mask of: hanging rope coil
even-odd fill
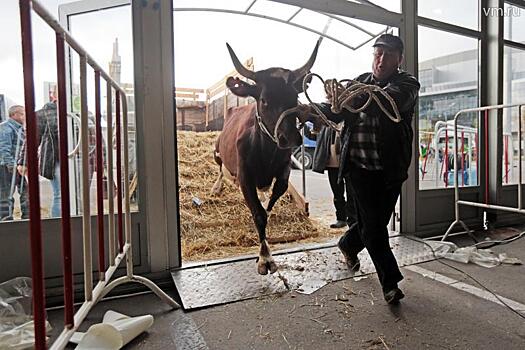
[[[307,116],[313,114],[320,118],[324,124],[336,131],[340,132],[342,128],[332,121],[328,119],[318,106],[312,101],[308,93],[308,83],[312,77],[316,77],[322,81],[328,99],[331,105],[331,111],[338,115],[344,108],[353,113],[358,113],[364,110],[374,101],[389,119],[396,123],[400,123],[401,119],[396,103],[390,95],[381,87],[374,85],[365,84],[355,80],[350,79],[346,79],[339,81],[335,79],[324,80],[321,76],[315,73],[308,73],[303,80],[303,90],[307,99],[310,104],[300,104],[283,112],[280,116],[276,124],[274,131],[275,139],[277,136],[277,130],[284,119],[289,115],[293,113],[299,113],[300,128],[303,126]],[[362,106],[354,108],[351,101],[364,94],[368,95],[366,101]],[[376,92],[384,97],[389,103],[392,109],[393,114],[386,108],[376,93]],[[316,113],[311,113],[313,109]]]

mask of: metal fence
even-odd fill
[[[129,282],[138,282],[148,287],[164,301],[175,308],[180,306],[152,282],[133,273],[130,206],[129,157],[127,150],[128,140],[128,122],[127,99],[124,91],[92,58],[78,43],[38,1],[20,0],[20,15],[21,19],[25,105],[27,118],[26,131],[26,140],[30,212],[29,216],[35,333],[35,349],[46,349],[45,318],[45,291],[44,287],[42,241],[38,171],[38,125],[35,115],[32,30],[31,21],[33,11],[42,18],[56,33],[56,43],[58,95],[59,153],[61,195],[61,214],[64,308],[64,329],[50,349],[63,349],[92,307],[116,286]],[[81,128],[80,132],[82,175],[82,203],[84,301],[78,311],[74,313],[70,207],[67,141],[66,54],[66,44],[80,56]],[[97,225],[98,281],[94,286],[90,219],[88,161],[88,137],[87,66],[93,67],[95,77],[96,161],[97,169],[103,169],[100,84],[102,79],[107,83],[107,135],[108,149],[113,149],[113,133],[115,133],[116,163],[116,195],[113,186],[113,161],[112,152],[107,152],[108,196],[109,200],[108,231],[104,231],[103,186],[103,171],[97,171]],[[118,266],[126,259],[126,275],[109,282]],[[115,95],[115,131],[112,122],[113,91]],[[105,252],[106,241],[109,251]],[[115,214],[115,201],[118,210]]]

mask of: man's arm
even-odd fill
[[[394,101],[400,113],[410,111],[413,107],[417,98],[420,87],[420,83],[412,76],[405,73],[403,77],[386,85],[383,89]],[[369,106],[363,111],[368,114],[384,114],[384,113],[376,102],[371,102]],[[394,116],[394,112],[390,103],[380,92],[373,92],[379,99],[385,108]],[[368,97],[366,93],[351,101],[354,108],[362,106],[366,101]]]
[[[338,124],[343,121],[348,121],[353,117],[355,117],[355,114],[345,109],[342,109],[340,113],[333,113],[331,110],[331,104],[327,103],[318,103],[316,105],[330,121],[332,121]]]
[[[7,126],[3,125],[0,129],[0,163],[4,164],[8,166],[13,166],[14,162],[14,158],[12,154],[11,155],[12,149],[12,137],[10,131]]]

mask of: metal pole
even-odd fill
[[[114,266],[116,253],[115,225],[114,220],[114,189],[113,166],[113,129],[112,106],[112,87],[109,81],[107,83],[107,117],[106,115],[107,123],[107,182],[108,204],[108,228],[109,262],[110,266]]]
[[[13,170],[12,174],[10,190],[8,199],[10,200],[9,207],[8,216],[13,220],[14,203],[14,199],[13,197],[16,184],[16,180],[18,172],[17,171],[17,158],[20,152],[20,146],[22,141],[21,138],[21,134],[23,130],[23,127],[20,127],[17,131],[17,137],[15,151],[15,156],[13,162]],[[22,195],[23,176],[21,178],[19,188],[19,194]]]
[[[104,280],[105,276],[104,272],[105,270],[105,254],[104,223],[103,187],[103,163],[102,140],[101,115],[100,86],[100,71],[95,70],[95,117],[96,139],[96,168],[97,200],[98,248],[99,280]]]
[[[504,145],[504,155],[505,173],[504,180],[507,185],[509,181],[508,176],[508,167],[509,163],[508,158],[508,135],[504,135],[503,137]]]
[[[130,203],[130,191],[129,168],[129,149],[127,148],[128,144],[128,116],[126,95],[123,95],[122,104],[123,126],[123,141],[126,146],[124,149],[124,193],[125,215],[125,234],[126,244],[131,245],[131,226]],[[130,279],[133,275],[133,251],[129,251],[126,257],[127,275]]]
[[[459,200],[459,190],[457,162],[458,158],[458,143],[457,122],[459,114],[458,112],[454,118],[454,153],[453,157],[454,179],[454,183],[455,205],[455,215],[456,221],[459,221],[459,206],[458,202]],[[448,143],[447,146],[448,148]]]
[[[479,185],[480,171],[480,157],[481,153],[479,141],[479,129],[478,127],[478,132],[475,133],[475,137],[476,153],[476,185]]]
[[[518,174],[519,172],[518,179],[518,209],[522,209],[522,107],[524,106],[518,106]]]
[[[31,12],[31,0],[20,0],[20,12],[23,68],[24,84],[24,98],[26,114],[26,143],[28,178],[30,216],[29,228],[31,251],[32,284],[33,302],[33,309],[35,344],[35,349],[39,350],[46,349],[45,309],[42,245],[38,168],[38,156],[37,152],[38,144],[38,125],[35,115],[33,56],[32,39]]]
[[[304,128],[308,126],[304,126],[301,130],[302,143],[301,146],[301,151],[302,163],[301,161],[302,167],[302,192],[305,199],[306,199],[306,185],[305,166],[305,150],[304,139],[305,135]]]
[[[448,126],[446,126],[445,131],[445,141],[444,158],[444,170],[445,168],[444,177],[445,187],[448,187],[448,169],[449,171],[448,164]]]
[[[81,144],[82,183],[82,217],[83,239],[84,267],[84,293],[86,302],[92,300],[93,279],[92,274],[92,246],[91,235],[90,194],[89,175],[88,171],[89,165],[88,156],[89,158],[88,121],[87,88],[87,57],[84,55],[80,55],[80,77],[81,121],[81,130],[80,134]]]
[[[56,37],[57,63],[58,112],[59,140],[59,158],[60,172],[61,194],[61,213],[63,269],[64,273],[64,321],[66,329],[74,326],[73,286],[72,255],[70,212],[69,162],[68,155],[67,103],[66,80],[65,49],[65,44],[63,35],[57,32]]]
[[[123,236],[122,199],[122,158],[121,127],[120,100],[120,91],[116,89],[116,142],[117,152],[116,156],[117,160],[117,206],[118,214],[117,218],[118,224],[118,232],[119,252],[123,252],[124,241]]]
[[[461,162],[460,166],[461,172],[461,185],[464,186],[464,131],[462,131],[461,136]],[[458,157],[456,155],[456,161]],[[454,165],[457,166],[457,163]]]
[[[485,204],[489,203],[489,160],[488,147],[488,109],[486,109],[484,115],[484,142],[485,156],[484,154],[485,160]]]

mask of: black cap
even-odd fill
[[[404,50],[404,45],[402,39],[397,36],[390,34],[383,34],[377,38],[373,46],[373,47],[382,46],[386,47],[390,49],[397,50],[398,50],[402,55]]]

